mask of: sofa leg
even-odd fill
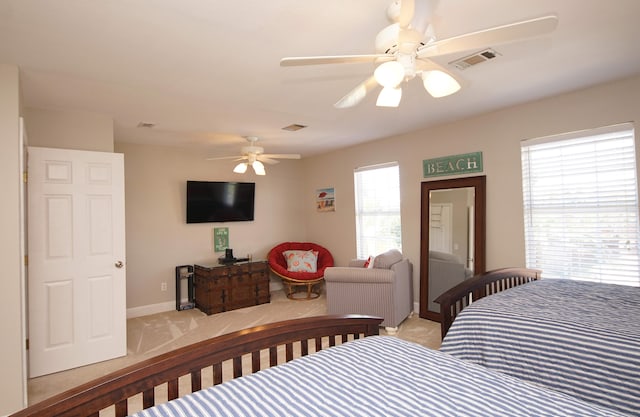
[[[398,331],[398,326],[394,327],[385,327],[385,331],[390,335],[395,335]]]

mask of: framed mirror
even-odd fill
[[[453,286],[474,275],[485,271],[485,217],[486,201],[485,197],[486,175],[461,178],[421,182],[421,227],[420,272],[420,317],[440,322],[440,306],[432,300]]]

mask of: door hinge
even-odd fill
[[[26,183],[28,182],[28,175],[27,171],[24,171],[23,174],[23,182]]]
[[[28,266],[28,255],[24,255],[24,265],[27,266]]]
[[[25,342],[26,342],[26,350],[29,350],[29,339],[27,338]]]

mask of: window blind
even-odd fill
[[[542,269],[544,277],[584,280],[638,286],[640,282],[640,269],[637,182],[633,125],[623,124],[595,130],[523,141],[521,146],[525,229],[526,261],[528,267]]]
[[[401,231],[399,169],[397,162],[360,168],[354,171],[357,258],[364,259],[371,255],[376,255],[390,249],[396,248],[401,251]]]

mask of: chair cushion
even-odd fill
[[[391,249],[378,255],[374,258],[373,265],[374,268],[385,269],[389,269],[394,264],[402,260],[402,253],[396,249]]]
[[[287,262],[287,270],[293,272],[309,272],[313,273],[317,272],[317,263],[318,251],[312,250],[290,250],[282,252]]]

